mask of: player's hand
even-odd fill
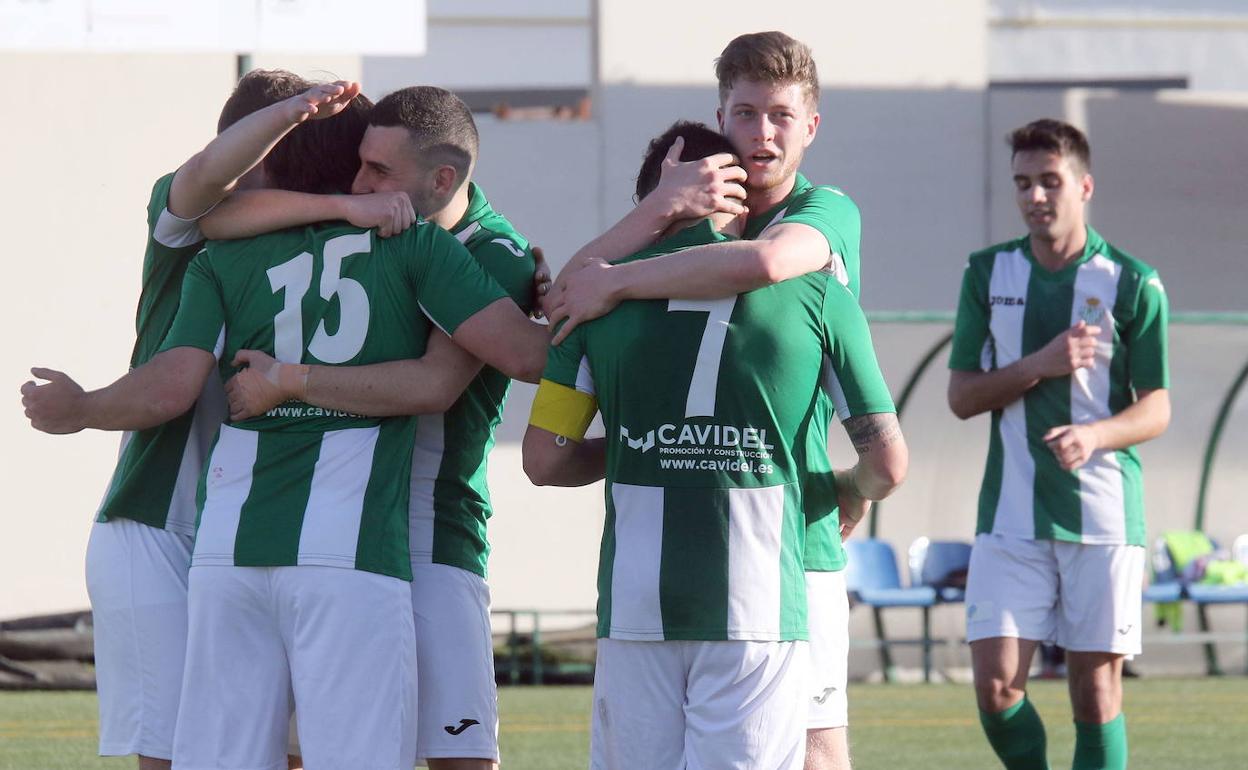
[[[1101,327],[1088,325],[1085,321],[1081,320],[1068,330],[1058,335],[1035,354],[1036,375],[1042,378],[1048,378],[1066,376],[1079,369],[1094,367]]]
[[[613,271],[617,269],[603,260],[594,258],[586,261],[584,266],[562,278],[555,291],[551,309],[547,315],[552,326],[567,320],[551,340],[551,345],[558,345],[581,323],[600,317],[611,311],[619,302]]]
[[[840,537],[844,540],[848,538],[870,510],[872,502],[858,494],[857,487],[853,479],[854,469],[834,470],[834,478],[836,482]]]
[[[20,388],[25,414],[35,429],[52,434],[64,434],[77,432],[85,428],[85,395],[83,389],[70,377],[59,371],[37,367],[30,370],[33,376],[48,382],[40,384],[33,380],[25,382]]]
[[[1100,445],[1099,436],[1094,426],[1089,424],[1074,424],[1054,427],[1044,434],[1044,440],[1064,470],[1074,470],[1085,464]]]
[[[541,248],[535,246],[531,249],[535,262],[535,268],[533,277],[535,294],[537,302],[531,314],[535,318],[540,318],[553,308],[547,306],[547,298],[550,294],[552,285],[552,273]]]
[[[398,191],[339,196],[344,208],[345,219],[352,225],[363,228],[377,228],[379,237],[386,238],[400,234],[412,226],[417,216],[407,192]]]
[[[232,362],[233,367],[246,366],[227,382],[225,388],[229,404],[230,421],[238,421],[259,415],[288,400],[302,398],[306,392],[307,367],[282,364],[267,354],[256,350],[239,350]],[[290,369],[304,370],[299,372]]]
[[[670,221],[692,218],[702,218],[716,212],[725,212],[738,215],[748,212],[744,203],[746,196],[745,184],[747,175],[732,154],[722,153],[694,161],[683,162],[679,160],[684,144],[683,138],[678,137],[662,162],[658,185],[646,198],[652,205],[661,206]]]
[[[333,83],[315,85],[304,92],[288,99],[284,102],[287,118],[293,123],[299,123],[309,119],[321,119],[334,116],[343,110],[360,92],[360,83],[352,81],[337,81]]]

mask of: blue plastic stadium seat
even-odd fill
[[[1190,599],[1199,604],[1217,604],[1248,603],[1248,585],[1212,585],[1197,583],[1192,583],[1187,586],[1187,593]]]
[[[879,539],[850,539],[844,543],[847,555],[846,584],[850,598],[872,608],[875,617],[880,645],[881,662],[886,679],[891,679],[892,667],[889,646],[893,641],[888,639],[884,631],[881,610],[890,607],[919,607],[923,613],[923,638],[917,641],[922,646],[924,681],[930,681],[931,661],[930,608],[937,603],[937,590],[930,586],[902,587],[895,554],[891,546]]]
[[[937,591],[937,601],[943,603],[957,603],[965,601],[965,585],[972,547],[970,543],[955,541],[932,541],[922,536],[912,544],[910,550],[910,562],[912,582],[924,586],[930,586]]]

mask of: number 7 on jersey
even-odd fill
[[[707,312],[707,321],[700,344],[687,398],[685,417],[714,416],[718,376],[729,324],[737,299],[736,295],[731,297],[713,300],[669,300],[668,312]]]

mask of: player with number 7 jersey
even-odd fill
[[[797,640],[806,638],[803,552],[805,521],[802,504],[802,476],[808,464],[806,434],[818,413],[820,388],[835,380],[832,390],[846,416],[895,411],[877,364],[866,322],[851,293],[825,272],[745,294],[712,301],[658,300],[626,302],[606,316],[576,329],[560,346],[552,348],[530,424],[578,440],[596,409],[601,409],[607,432],[607,512],[599,574],[599,637],[635,640]],[[726,239],[705,220],[632,257],[630,262]]]

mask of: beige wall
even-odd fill
[[[627,0],[601,0],[601,78],[606,83],[681,85],[714,83],[712,63],[733,36],[762,29],[779,29],[807,43],[813,48],[823,82],[840,86],[978,87],[986,81],[986,0],[960,0],[950,3],[933,3],[922,0],[888,0],[871,4],[836,0],[760,4],[743,0],[703,3],[652,3]]]
[[[17,390],[33,364],[66,370],[87,388],[102,387],[124,372],[134,338],[134,317],[145,236],[145,208],[154,179],[172,170],[213,137],[220,107],[234,85],[236,57],[225,55],[0,54],[0,66],[11,80],[0,124],[0,147],[4,147],[6,190],[0,197],[0,224],[6,233],[7,299],[0,307],[7,348],[0,371],[10,407],[0,411],[0,489],[4,489],[0,518],[0,618],[85,606],[82,563],[89,523],[103,493],[120,435],[90,431],[70,437],[53,437],[33,432],[19,409]],[[313,78],[322,69],[343,77],[359,77],[359,57],[256,57],[255,66],[282,66]]]

